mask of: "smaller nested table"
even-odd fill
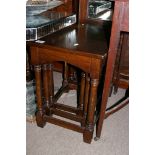
[[[78,132],[83,133],[83,141],[90,144],[93,136],[94,127],[95,123],[94,118],[96,108],[97,96],[97,91],[102,68],[105,63],[108,49],[107,44],[105,27],[103,26],[88,24],[83,24],[81,25],[74,25],[47,36],[41,39],[42,43],[36,41],[27,43],[30,47],[30,51],[31,63],[34,67],[35,73],[36,86],[37,104],[38,110],[36,116],[37,126],[43,127],[47,121],[48,122],[70,129]],[[68,90],[70,86],[67,76],[67,64],[70,64],[82,70],[82,73],[80,85],[80,89],[79,102],[77,108],[57,103],[58,99],[64,91]],[[57,61],[63,61],[65,65],[64,68],[64,77],[62,86],[58,92],[54,96],[53,87],[53,79],[52,75],[53,67],[52,63]],[[52,116],[56,115],[81,123],[81,125],[77,125],[54,117]]]

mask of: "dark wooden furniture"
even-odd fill
[[[43,44],[34,42],[30,42],[27,44],[30,48],[30,57],[31,65],[33,65],[35,71],[37,102],[38,109],[36,117],[37,125],[44,128],[45,123],[48,122],[73,130],[82,133],[84,142],[91,143],[92,138],[95,125],[98,117],[95,114],[97,109],[96,105],[97,101],[97,91],[99,83],[99,79],[101,78],[101,70],[106,63],[106,60],[108,48],[107,32],[109,34],[106,30],[109,22],[107,22],[96,20],[88,19],[88,0],[66,0],[64,5],[58,7],[50,11],[65,11],[77,13],[78,19],[77,24],[68,28],[42,38],[41,40],[46,41]],[[112,33],[110,41],[110,46],[108,54],[108,58],[105,81],[102,97],[102,101],[99,119],[97,124],[96,137],[100,138],[103,120],[111,114],[109,113],[105,113],[106,109],[107,100],[112,79],[115,61],[120,34],[121,31],[128,31],[128,0],[115,0],[115,9],[114,13]],[[67,91],[72,88],[68,75],[69,65],[73,66],[81,70],[81,81],[79,91],[80,91],[77,108],[64,105],[57,102],[62,93]],[[62,64],[64,64],[64,76],[62,86],[58,92],[54,95],[53,71],[55,68],[56,64],[60,64],[60,70],[62,73]],[[72,120],[72,121],[79,122],[81,125],[70,123],[54,117],[55,115]],[[121,71],[119,67],[118,74]],[[125,104],[128,102],[126,99]]]
[[[106,114],[105,118],[106,118],[115,112],[116,112],[122,108],[126,105],[128,104],[129,92],[129,33],[127,32],[121,32],[120,35],[120,39],[117,52],[114,68],[113,78],[112,78],[110,94],[109,93],[110,97],[112,93],[116,94],[118,90],[118,88],[122,88],[126,90],[125,95],[112,105],[106,109]]]
[[[65,12],[66,14],[71,13],[76,13],[77,15],[78,9],[77,11],[78,7],[78,0],[60,0],[64,3],[63,4],[54,8],[49,10],[49,11],[54,12],[63,12],[63,13]],[[59,62],[55,62],[54,65],[54,70],[59,72],[63,72],[63,63]],[[68,73],[70,78],[75,78],[73,77],[74,71],[72,67],[71,67],[69,67],[69,69]]]
[[[78,132],[83,133],[83,141],[90,144],[93,136],[94,127],[96,122],[95,118],[95,113],[97,98],[97,91],[99,83],[101,72],[102,67],[105,65],[108,48],[107,46],[106,33],[104,26],[100,25],[86,24],[76,24],[68,28],[61,30],[60,31],[47,36],[41,39],[41,40],[46,42],[42,44],[34,42],[29,42],[28,45],[30,48],[30,61],[34,68],[35,72],[36,88],[37,102],[38,110],[36,116],[37,125],[43,128],[46,122],[55,124]],[[62,93],[68,91],[70,88],[70,84],[68,81],[67,71],[68,69],[68,63],[80,69],[81,71],[81,78],[79,100],[77,108],[57,103],[58,98],[60,97]],[[58,92],[54,96],[53,87],[53,78],[52,80],[53,65],[51,65],[55,62],[64,62],[64,78],[62,86]],[[75,121],[80,123],[81,125],[74,124],[70,122],[59,119],[54,117],[55,115]]]
[[[112,82],[113,87],[114,91],[114,93],[117,93],[118,88],[128,89],[129,85],[129,33],[125,32],[121,32],[120,36],[120,40],[117,53],[115,64],[114,72]]]
[[[115,0],[114,11],[112,25],[111,35],[110,40],[110,44],[108,54],[108,58],[107,62],[105,78],[103,92],[102,97],[102,101],[101,105],[99,121],[98,120],[96,135],[96,140],[100,138],[102,129],[103,121],[110,113],[106,113],[106,109],[107,103],[108,98],[112,80],[115,63],[120,38],[120,34],[122,31],[125,32],[129,32],[129,0]],[[124,102],[123,105],[123,106],[127,104],[129,101],[128,97]],[[115,111],[117,110],[119,109],[115,109]]]

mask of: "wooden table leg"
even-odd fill
[[[84,118],[86,119],[88,108],[89,97],[90,83],[90,76],[89,78],[88,74],[86,74],[86,80],[85,89],[84,102]],[[87,122],[83,123],[85,124]],[[84,125],[84,126],[85,126],[86,125]]]
[[[68,66],[67,62],[65,62],[64,67],[63,81],[63,84],[61,84],[65,87],[67,84],[68,86]]]
[[[50,107],[52,104],[52,99],[54,95],[54,83],[53,72],[54,66],[52,64],[48,64],[47,69],[48,85],[49,89],[50,103]]]
[[[51,66],[53,65],[49,64],[44,64],[43,67],[43,80],[44,94],[45,98],[46,110],[46,114],[48,114],[49,116],[50,112],[50,108],[51,100],[52,96],[54,96],[54,90],[53,77],[53,73],[51,69]]]
[[[99,119],[97,125],[96,136],[96,140],[100,138],[102,129],[103,122],[105,118],[105,112],[107,104],[109,93],[110,88],[113,74],[115,62],[116,60],[116,56],[118,48],[120,36],[120,32],[123,31],[128,32],[129,30],[128,22],[129,14],[129,7],[128,9],[129,4],[127,0],[121,1],[115,1],[115,5],[114,10],[112,27],[111,32],[110,43],[109,47],[107,63],[106,68],[105,78],[104,82],[104,86],[102,96],[101,106],[100,111]]]
[[[35,65],[34,68],[35,72],[36,86],[36,90],[37,102],[38,110],[36,116],[37,125],[40,127],[44,127],[45,123],[45,121],[43,119],[44,112],[43,108],[42,99],[42,91],[41,76],[41,65]]]
[[[53,72],[54,66],[51,64],[48,65],[48,71],[47,69],[48,73],[49,81],[50,93],[50,97],[53,97],[54,95],[54,83]]]
[[[78,106],[79,110],[79,115],[83,116],[83,111],[84,99],[85,85],[85,74],[83,71],[81,74],[81,80],[80,87],[80,91],[79,104],[79,108]]]
[[[89,143],[91,143],[92,137],[93,139],[94,123],[94,116],[96,104],[97,95],[97,91],[99,80],[97,79],[91,79],[90,94],[89,100],[88,111],[87,117],[86,126],[85,130],[83,134],[83,138],[84,142]]]

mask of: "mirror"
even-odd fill
[[[106,20],[111,21],[112,17],[113,9],[112,10],[113,6],[113,3],[111,1],[105,0],[89,0],[88,7],[88,18],[93,19]]]

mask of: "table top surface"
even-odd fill
[[[108,51],[107,40],[107,35],[106,26],[101,25],[87,24],[82,24],[78,25],[72,25],[72,26],[56,32],[46,36],[40,39],[40,40],[44,42],[45,43],[40,43],[37,41],[32,42],[28,42],[29,45],[41,47],[47,48],[46,47],[50,48],[54,47],[62,49],[66,49],[71,52],[76,53],[80,53],[80,54],[93,56],[99,58],[104,58]]]

